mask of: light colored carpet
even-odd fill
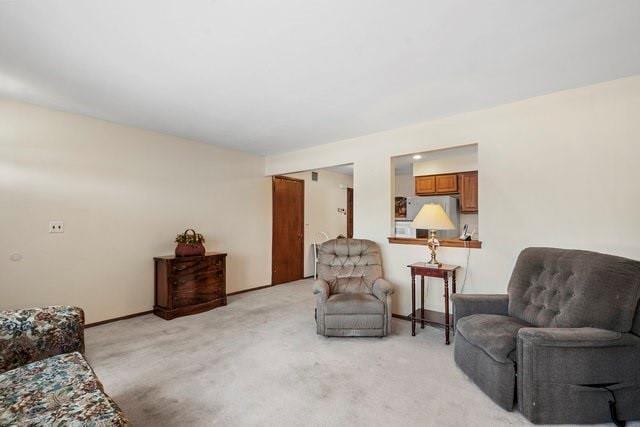
[[[346,426],[401,425],[477,426],[520,425],[529,423],[517,412],[507,413],[490,400],[454,365],[451,346],[444,346],[443,330],[427,327],[412,338],[409,322],[393,319],[393,335],[385,338],[327,338],[315,335],[314,302],[310,281],[305,280],[230,297],[228,305],[209,312],[168,321],[149,315],[86,329],[87,357],[108,392],[126,413],[134,425],[145,426],[212,425],[244,426],[249,425],[287,426],[306,425]]]

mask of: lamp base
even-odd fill
[[[437,239],[435,230],[429,230],[430,235],[427,244],[430,254],[430,258],[428,262],[427,260],[426,266],[430,268],[440,268],[441,264],[436,257],[437,249],[440,244]]]

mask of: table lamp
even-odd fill
[[[442,264],[437,261],[436,253],[439,242],[436,237],[436,230],[451,230],[456,228],[445,212],[441,205],[431,203],[423,205],[419,212],[411,224],[412,227],[416,229],[425,229],[429,230],[429,238],[427,244],[431,252],[431,258],[427,264],[433,267],[438,267]]]

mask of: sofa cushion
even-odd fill
[[[84,349],[84,312],[79,307],[61,306],[50,306],[41,308],[0,311],[0,373],[43,359],[59,354],[77,351],[82,353]]]
[[[503,363],[516,361],[516,346],[518,330],[524,327],[530,327],[531,325],[519,319],[502,315],[477,314],[461,318],[457,323],[457,331],[471,344],[481,349],[492,358],[496,361]]]
[[[520,253],[508,286],[509,300],[508,314],[539,327],[590,327],[611,330],[619,332],[629,332],[632,328],[640,328],[640,322],[632,327],[640,296],[640,262],[625,258],[588,251],[550,248],[527,248]]]
[[[341,293],[331,295],[326,302],[326,314],[384,314],[384,303],[371,294],[361,293]]]
[[[99,425],[122,426],[129,423],[117,405],[104,392],[102,386],[89,366],[80,353],[74,352],[50,357],[0,374],[0,425]]]

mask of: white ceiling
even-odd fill
[[[446,0],[326,0],[322,1],[162,0],[0,0],[0,97],[6,97],[261,154],[274,153],[325,143],[560,90],[640,73],[640,1],[634,0]]]

